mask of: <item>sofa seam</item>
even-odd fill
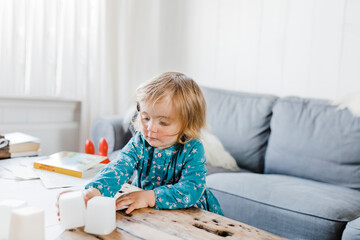
[[[292,103],[304,105],[304,104],[308,104],[310,103],[314,105],[318,105],[323,107],[332,108],[337,107],[336,105],[332,105],[331,102],[326,99],[307,98],[302,98],[294,96],[288,96],[286,97],[280,97],[279,99],[279,103]]]

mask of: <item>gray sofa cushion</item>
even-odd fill
[[[345,229],[342,235],[342,240],[349,240],[360,239],[360,217],[358,217],[358,218],[352,221],[347,224]]]
[[[305,237],[305,239],[339,239],[347,221],[350,221],[360,215],[360,192],[356,190],[324,183],[294,177],[271,174],[241,173],[219,173],[207,176],[207,185],[218,199],[220,203],[225,216],[238,220],[288,238],[295,239],[299,236]]]
[[[272,109],[277,97],[269,95],[252,94],[201,87],[207,103],[207,123],[210,127],[210,131],[219,138],[225,148],[235,159],[239,167],[247,169],[256,172],[263,172],[264,164],[264,156],[269,135],[269,127]]]
[[[289,97],[278,100],[273,109],[273,116],[271,120],[271,134],[265,158],[265,173],[274,173],[290,175],[344,186],[360,190],[360,118],[354,116],[349,110],[340,110],[333,106],[329,105],[326,101],[306,99],[302,99],[294,97]]]

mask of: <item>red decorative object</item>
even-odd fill
[[[105,138],[101,138],[99,142],[99,153],[95,153],[95,150],[94,145],[91,140],[87,140],[85,146],[85,153],[89,154],[93,154],[103,156],[107,156],[108,146],[107,142]],[[99,163],[101,163],[106,164],[110,162],[108,158]]]
[[[93,144],[91,140],[87,140],[85,146],[85,153],[90,154],[95,154],[95,149]]]
[[[104,139],[106,138],[101,138],[99,142],[99,155],[103,156],[107,156],[108,149],[108,145],[106,140]]]

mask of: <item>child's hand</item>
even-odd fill
[[[64,191],[58,194],[56,203],[57,211],[58,221],[60,221],[60,214],[59,203],[59,199],[61,195],[69,192],[71,192],[74,190],[68,190]]]
[[[101,194],[99,190],[95,188],[90,188],[85,190],[84,189],[83,193],[85,204],[87,204],[87,201],[96,196],[101,196]],[[60,217],[59,200],[60,196],[63,194],[74,191],[75,190],[67,190],[62,192],[58,195],[56,204],[57,210],[58,221],[60,221]]]
[[[126,214],[130,214],[133,210],[146,207],[151,207],[155,206],[156,199],[155,194],[153,190],[148,190],[150,191],[138,191],[122,195],[116,201],[116,209],[118,209],[124,206],[129,206],[127,210],[125,212]]]
[[[87,204],[88,200],[89,200],[94,197],[97,196],[101,196],[101,195],[100,191],[96,188],[89,188],[85,190],[84,189],[83,193],[85,204]]]

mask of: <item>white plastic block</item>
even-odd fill
[[[71,229],[83,226],[85,225],[85,217],[86,211],[84,198],[82,192],[83,191],[73,191],[75,192],[70,192],[62,194],[59,199],[60,222],[60,225],[65,229]]]
[[[84,231],[88,233],[94,234],[105,235],[110,234],[116,227],[116,218],[115,199],[113,198],[97,196],[87,201],[87,210],[85,223],[85,227]]]
[[[44,214],[44,210],[40,208],[34,207],[24,207],[22,208],[18,208],[12,211],[9,232],[9,239],[14,240],[43,240],[45,235]]]
[[[11,216],[11,212],[15,209],[19,208],[24,207],[27,205],[26,201],[21,200],[9,199],[5,199],[7,200],[0,201],[0,239],[8,239],[9,235],[10,220]]]

